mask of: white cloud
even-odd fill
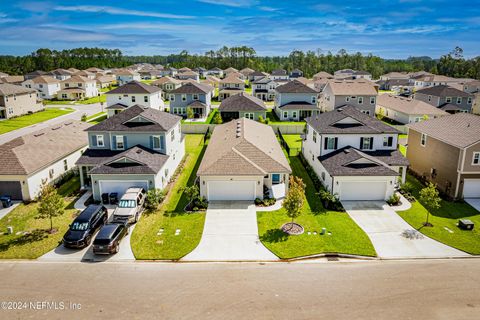
[[[249,7],[256,4],[258,2],[254,0],[196,0],[199,2],[216,5],[220,5],[232,7]]]
[[[104,6],[82,5],[76,6],[58,6],[54,7],[54,10],[59,11],[81,12],[104,13],[115,15],[128,15],[133,16],[154,17],[158,18],[181,19],[190,19],[194,18],[193,16],[179,15],[162,13],[146,11],[134,10]]]

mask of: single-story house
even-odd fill
[[[244,117],[253,120],[259,120],[259,116],[263,117],[263,119],[266,119],[266,115],[267,107],[263,101],[244,92],[231,96],[226,99],[222,101],[218,109],[224,121],[228,121],[232,119],[236,119]]]

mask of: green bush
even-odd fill
[[[398,194],[394,193],[387,201],[388,204],[392,206],[397,205],[399,204],[400,200],[400,196]]]
[[[81,120],[82,122],[86,122],[87,120],[87,115],[85,112],[83,115],[82,113]]]
[[[145,205],[146,209],[151,210],[156,210],[161,203],[162,203],[165,198],[165,192],[161,190],[156,188],[157,189],[152,189],[148,190],[145,200]]]

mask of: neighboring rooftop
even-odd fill
[[[8,96],[16,94],[36,93],[36,90],[31,88],[27,88],[19,85],[17,85],[6,83],[0,83],[0,96]]]
[[[219,107],[219,111],[223,111],[227,112],[232,111],[232,112],[239,111],[266,111],[267,107],[263,101],[244,92],[233,95],[227,98],[222,101]]]
[[[431,87],[421,89],[416,92],[417,93],[434,96],[443,97],[468,97],[472,96],[471,94],[446,85],[440,85]]]
[[[382,94],[377,99],[377,105],[385,107],[405,114],[414,115],[449,115],[448,113],[425,102],[418,100],[387,94]]]
[[[161,91],[161,89],[157,86],[150,85],[137,81],[132,81],[110,91],[106,92],[106,94],[152,94]]]
[[[317,94],[318,92],[312,88],[308,86],[297,80],[293,80],[286,83],[277,87],[276,86],[276,91],[280,93],[306,93]]]
[[[331,80],[326,84],[331,88],[333,95],[346,96],[353,96],[360,95],[373,96],[378,94],[376,89],[372,82],[365,80],[345,80],[341,81],[337,80]]]
[[[214,90],[214,88],[209,85],[203,83],[189,82],[176,89],[171,91],[171,93],[186,94],[206,94]]]

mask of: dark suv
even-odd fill
[[[100,230],[95,239],[93,243],[93,250],[94,254],[109,254],[118,253],[119,249],[120,242],[124,236],[128,234],[128,223],[112,223],[110,224],[105,224]]]
[[[83,210],[70,226],[69,230],[65,234],[63,238],[63,243],[65,247],[74,248],[84,248],[90,244],[92,237],[96,230],[107,222],[108,217],[107,210],[104,206],[98,205],[90,205],[85,209]]]

